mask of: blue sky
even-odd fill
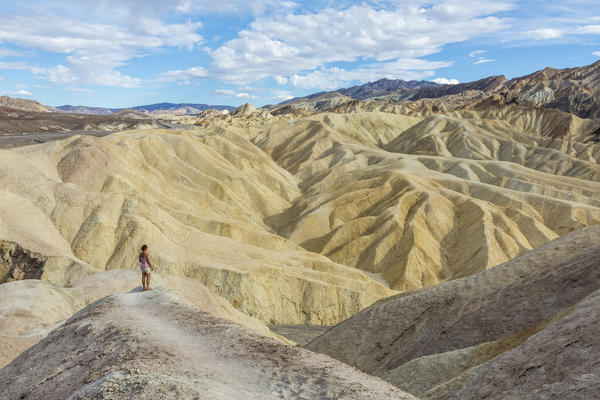
[[[249,102],[259,105],[281,102],[291,97],[388,78],[435,80],[439,82],[467,82],[491,75],[522,76],[548,66],[560,68],[590,64],[600,59],[600,2],[596,0],[548,1],[441,0],[417,1],[393,0],[354,1],[318,0],[313,1],[231,0],[221,2],[200,0],[112,0],[80,1],[2,0],[0,9],[0,94],[34,99],[53,106],[65,104],[123,107],[161,102],[181,102],[236,105]]]

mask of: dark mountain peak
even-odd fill
[[[364,84],[338,90],[339,93],[360,100],[385,95],[397,90],[410,90],[424,87],[439,86],[437,83],[428,81],[417,81],[413,80],[409,81],[405,81],[400,79],[393,79],[383,78],[376,81]]]

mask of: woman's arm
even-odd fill
[[[148,254],[146,254],[146,260],[151,269],[153,269],[153,267],[151,263],[150,258]]]

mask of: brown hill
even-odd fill
[[[556,108],[576,115],[583,118],[600,118],[600,61],[590,65],[576,68],[560,69],[547,68],[526,76],[513,79],[507,83],[503,89],[507,100],[524,106],[550,108]]]
[[[19,98],[14,98],[7,96],[0,96],[0,107],[4,107],[9,108],[26,111],[37,112],[49,112],[54,111],[51,107],[45,106],[36,101],[32,100],[25,99]]]

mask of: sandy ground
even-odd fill
[[[325,356],[298,347],[285,345],[260,335],[229,321],[217,318],[185,303],[171,292],[159,289],[154,291],[129,293],[110,296],[93,304],[76,314],[63,325],[0,371],[0,387],[8,388],[0,395],[0,399],[157,399],[404,399],[414,398],[385,382]]]

